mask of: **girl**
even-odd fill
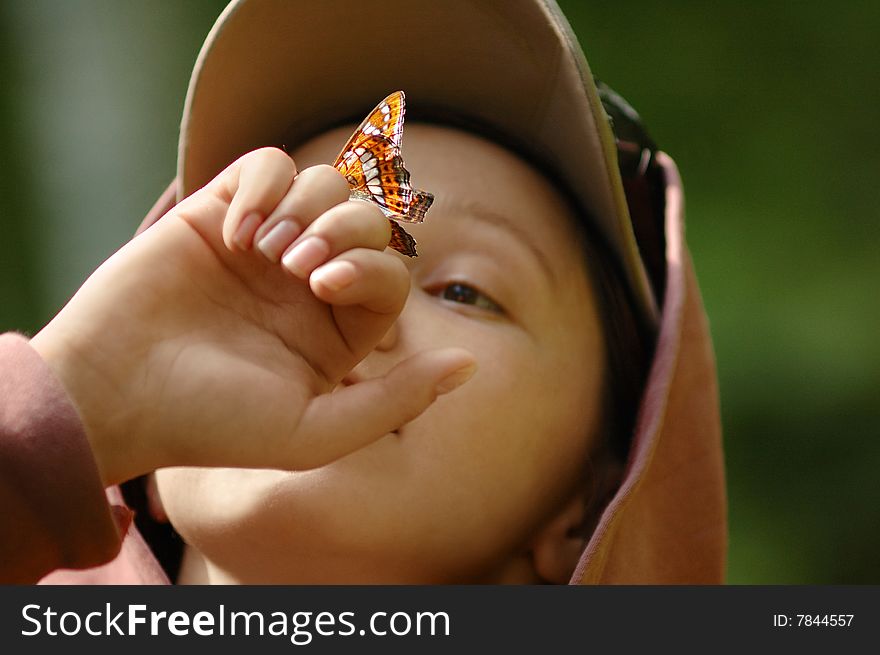
[[[232,2],[206,40],[190,85],[182,128],[177,182],[145,222],[151,226],[104,265],[32,344],[63,383],[81,416],[102,483],[115,484],[159,468],[147,481],[138,518],[162,563],[148,550],[137,529],[128,527],[119,555],[108,564],[82,572],[57,571],[45,581],[346,583],[549,582],[720,582],[725,554],[724,494],[714,371],[705,320],[683,241],[680,188],[674,164],[631,128],[633,113],[610,92],[603,94],[619,135],[617,144],[582,54],[557,7],[532,0],[505,3],[503,10],[464,0],[414,9],[406,2],[384,3],[381,16],[356,2],[300,3],[252,0]],[[415,181],[436,196],[424,223],[406,227],[418,244],[419,257],[408,259],[387,248],[392,226],[374,203],[349,201],[349,183],[331,163],[367,104],[399,86],[411,100],[403,155]],[[119,543],[106,529],[86,557],[72,564],[89,564]],[[106,337],[112,324],[126,324],[127,338]],[[169,550],[158,531],[167,520],[173,529]],[[112,506],[124,504],[118,489],[109,490]],[[95,524],[108,521],[91,502]],[[139,505],[137,484],[128,499]]]

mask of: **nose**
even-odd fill
[[[376,350],[386,352],[392,350],[395,346],[399,337],[399,327],[398,322],[396,319],[377,345]]]

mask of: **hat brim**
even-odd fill
[[[367,109],[391,90],[404,89],[410,108],[421,106],[458,111],[516,137],[542,160],[553,162],[563,181],[593,218],[620,261],[644,319],[656,326],[658,311],[635,240],[618,168],[614,139],[584,55],[559,7],[543,0],[509,0],[503,3],[460,0],[426,3],[398,0],[370,3],[347,0],[235,0],[223,11],[203,45],[190,80],[181,127],[178,157],[179,199],[203,186],[237,157],[262,145],[296,144]]]

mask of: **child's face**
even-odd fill
[[[191,547],[185,566],[204,560],[216,581],[316,583],[396,582],[482,582],[529,579],[531,538],[575,495],[580,495],[589,452],[597,437],[604,355],[597,310],[569,209],[549,183],[519,158],[491,143],[453,129],[409,123],[404,134],[404,155],[415,185],[437,196],[424,224],[406,227],[417,240],[420,257],[408,261],[413,283],[405,310],[375,351],[365,358],[343,383],[378,376],[421,349],[460,345],[475,354],[479,368],[473,378],[458,390],[441,397],[422,416],[368,446],[322,468],[304,472],[222,469],[166,469],[157,474],[160,493],[170,520]],[[299,167],[332,160],[351,130],[341,129],[322,135],[292,155]]]

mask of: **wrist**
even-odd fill
[[[116,484],[139,474],[136,469],[128,470],[122,465],[126,458],[120,457],[118,440],[113,438],[112,416],[119,422],[120,413],[113,410],[114,398],[118,391],[111,388],[107,376],[103,374],[86,348],[76,345],[77,340],[53,320],[30,340],[30,345],[41,357],[61,383],[80,418],[104,487]],[[128,458],[128,465],[134,462],[133,458]]]

